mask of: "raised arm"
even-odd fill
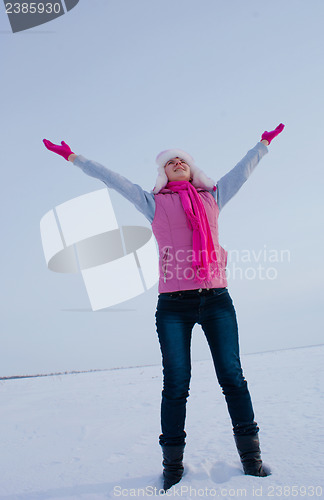
[[[56,145],[45,139],[43,141],[47,149],[48,149],[60,155],[64,158],[80,168],[88,175],[97,178],[105,183],[110,188],[114,189],[127,199],[151,222],[153,221],[155,210],[155,203],[154,194],[144,190],[138,185],[133,183],[125,177],[94,161],[88,159],[83,156],[73,153],[68,145],[62,141],[61,145]]]
[[[258,142],[255,147],[248,151],[248,152],[236,166],[226,174],[217,182],[216,199],[219,209],[221,211],[226,204],[239,190],[249,177],[263,156],[268,153],[267,147],[264,143]]]
[[[283,129],[284,125],[280,124],[276,129],[270,132],[265,131],[262,135],[261,141],[257,143],[255,147],[251,149],[237,165],[217,182],[216,199],[220,211],[224,207],[229,200],[235,195],[249,177],[262,158],[268,151],[267,147],[271,142]]]

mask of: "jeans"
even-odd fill
[[[163,375],[163,385],[161,407],[161,427],[160,444],[173,445],[184,444],[186,435],[185,428],[186,404],[189,393],[189,389],[191,374],[191,341],[192,329],[196,323],[200,324],[206,337],[211,353],[218,381],[224,394],[235,435],[250,434],[256,434],[259,430],[255,421],[251,399],[246,381],[242,371],[239,353],[238,328],[235,311],[232,300],[226,287],[213,289],[194,290],[159,294],[155,316],[156,320],[156,327],[162,355]]]

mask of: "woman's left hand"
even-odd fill
[[[280,123],[274,130],[269,132],[267,131],[266,131],[262,134],[261,141],[267,141],[269,145],[273,139],[280,133],[281,133],[285,126],[283,123]]]

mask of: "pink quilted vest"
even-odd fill
[[[211,231],[220,271],[220,277],[216,276],[210,281],[200,282],[195,280],[191,261],[193,253],[192,238],[192,230],[188,227],[185,213],[178,193],[173,192],[169,189],[164,189],[154,196],[156,205],[154,218],[152,222],[152,229],[158,244],[159,250],[159,283],[158,292],[160,293],[203,288],[216,288],[227,287],[226,271],[227,253],[219,244],[218,239],[218,222],[219,208],[212,194],[208,191],[198,188],[197,190],[201,198],[205,208]]]

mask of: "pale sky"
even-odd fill
[[[286,126],[282,134],[275,140],[251,177],[219,215],[220,243],[235,255],[266,256],[265,266],[276,267],[276,279],[231,278],[234,263],[229,263],[229,290],[237,310],[242,352],[247,353],[322,343],[323,243],[323,93],[324,5],[322,1],[275,0],[266,6],[259,1],[181,0],[114,0],[81,1],[67,14],[49,23],[21,33],[11,33],[4,6],[0,4],[1,81],[2,93],[1,115],[2,161],[2,281],[1,376],[17,374],[102,368],[161,363],[154,316],[158,293],[156,285],[144,294],[110,309],[93,312],[80,274],[56,274],[47,269],[40,238],[39,223],[44,214],[58,205],[76,197],[106,187],[102,182],[86,175],[75,166],[45,149],[41,139],[46,138],[54,142],[66,141],[76,153],[97,161],[120,173],[150,192],[156,180],[155,156],[163,149],[177,147],[188,151],[204,171],[216,180],[233,167],[259,140],[263,131],[273,129],[282,121]],[[117,193],[109,190],[119,224],[150,226],[148,221]],[[210,354],[198,325],[193,341],[193,359],[206,359]],[[284,251],[283,262],[269,263],[269,256]],[[259,263],[245,264],[256,270]]]

